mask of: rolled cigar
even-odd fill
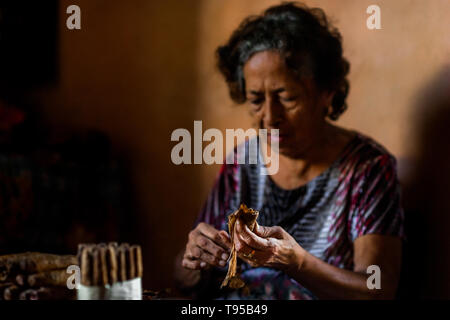
[[[120,246],[117,252],[118,254],[118,271],[119,281],[123,281],[122,282],[127,280],[127,273],[126,248]]]
[[[105,285],[109,283],[108,270],[108,266],[107,259],[106,255],[107,247],[106,245],[102,246],[99,246],[98,252],[99,250],[100,265],[101,271],[100,269],[101,275],[101,280],[100,284],[103,285]]]
[[[100,257],[99,250],[97,247],[93,247],[91,251],[92,267],[92,278],[93,276],[92,283],[95,287],[96,286],[100,285],[101,274]]]
[[[117,257],[116,248],[113,244],[109,244],[106,251],[106,255],[107,265],[109,272],[109,284],[112,284],[118,281],[118,261]]]
[[[4,290],[4,300],[17,300],[22,290],[21,288],[16,285],[12,285],[10,286]]]
[[[133,259],[133,254],[131,253],[130,246],[128,243],[124,243],[121,247],[123,251],[125,254],[125,263],[126,271],[125,269],[126,275],[126,279],[129,280],[134,278],[135,276],[135,265]]]
[[[27,278],[26,284],[32,287],[51,286],[61,286],[65,287],[67,284],[67,279],[69,278],[70,274],[67,273],[66,269],[59,269],[57,270],[47,271],[35,274],[29,275]]]
[[[78,262],[76,256],[72,255],[60,255],[40,253],[39,254],[30,256],[20,261],[20,269],[27,273],[37,273],[54,269],[61,269],[66,268],[70,265],[76,265]]]
[[[76,298],[76,295],[75,290],[70,290],[66,288],[60,287],[42,287],[37,290],[37,300],[72,300]]]
[[[89,253],[90,249],[91,248],[85,248],[82,250],[81,257],[81,284],[85,285],[86,286],[90,286],[91,284],[91,261]]]
[[[20,286],[26,286],[27,284],[27,276],[23,274],[18,274],[15,279],[16,279],[16,283]]]
[[[19,298],[21,300],[71,300],[75,298],[73,291],[66,288],[58,287],[42,287],[36,288],[28,289],[20,293]]]
[[[78,265],[81,266],[81,254],[84,249],[85,248],[94,246],[96,244],[90,243],[81,243],[83,244],[79,244],[78,247],[77,257],[78,259]]]
[[[11,282],[7,282],[3,283],[0,283],[0,300],[3,300],[4,298],[4,293],[5,289],[13,285],[13,283]]]
[[[38,296],[37,289],[28,289],[20,293],[19,298],[19,300],[38,300]]]
[[[138,245],[134,245],[130,247],[133,254],[134,262],[136,269],[136,275],[134,276],[142,278],[143,272],[142,258],[142,254],[141,247]]]
[[[36,252],[24,252],[26,253],[12,254],[0,256],[0,281],[13,280],[20,268],[21,261],[27,258],[39,254]]]
[[[129,266],[128,270],[129,272],[128,279],[132,279],[136,278],[136,268],[135,254],[133,250],[130,249],[132,248],[128,248],[127,251],[128,256],[127,259]]]
[[[108,246],[110,246],[116,249],[118,248],[118,243],[116,242],[110,242],[109,241]]]

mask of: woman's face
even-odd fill
[[[283,59],[279,53],[274,51],[264,51],[255,54],[247,61],[243,68],[246,87],[246,95],[252,117],[259,124],[261,129],[279,129],[279,138],[272,136],[272,139],[278,139],[280,153],[292,157],[302,157],[310,151],[322,137],[325,122],[325,113],[330,103],[332,95],[328,94],[319,94],[312,78],[304,78],[300,80],[294,76],[287,68]]]

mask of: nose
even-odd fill
[[[272,128],[279,128],[280,125],[283,119],[283,109],[279,102],[275,99],[271,97],[267,97],[265,102],[263,116],[262,114],[262,119],[264,123],[264,127],[269,129]]]

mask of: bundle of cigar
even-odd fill
[[[75,299],[75,291],[67,289],[67,280],[70,275],[66,271],[68,266],[77,264],[76,256],[72,255],[59,255],[35,252],[24,252],[26,253],[12,254],[0,256],[0,300],[34,300]]]
[[[126,243],[119,245],[115,242],[110,243],[92,244],[80,244],[78,248],[78,258],[81,269],[81,284],[85,286],[98,286],[111,285],[117,282],[122,282],[138,278],[142,278],[143,273],[142,254],[140,245],[130,245]]]

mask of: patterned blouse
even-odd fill
[[[395,158],[371,138],[355,132],[355,136],[347,145],[330,167],[305,185],[292,190],[285,190],[276,185],[262,170],[266,170],[259,155],[258,164],[224,164],[209,196],[195,223],[205,222],[220,230],[227,230],[227,216],[238,208],[241,202],[259,211],[258,224],[265,226],[282,226],[307,252],[336,267],[353,270],[353,243],[357,237],[368,234],[379,234],[396,236],[404,239],[404,215],[401,205],[400,187],[397,176]],[[268,268],[253,268],[241,261],[241,276],[250,290],[219,291],[219,299],[315,299],[315,294],[279,270]],[[209,281],[210,286],[216,286],[225,277],[226,267],[213,270],[214,281]],[[240,148],[236,148],[234,152],[237,157]],[[245,147],[247,153],[249,144],[247,140]]]

